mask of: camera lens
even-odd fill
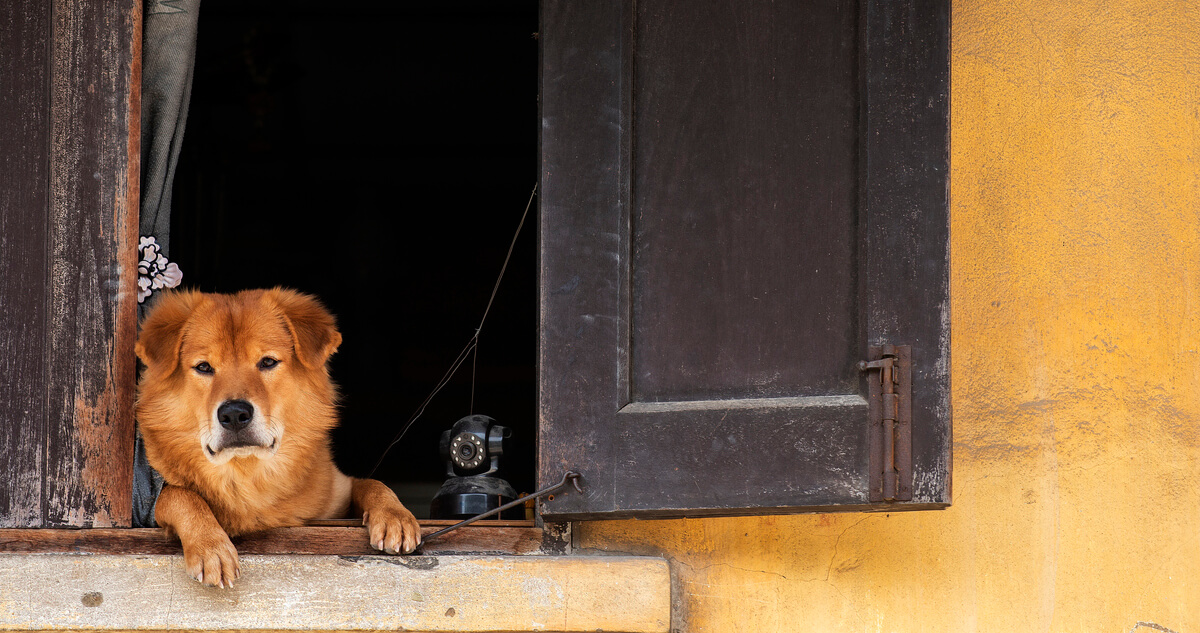
[[[483,442],[474,433],[462,432],[452,439],[450,449],[450,457],[456,467],[467,469],[473,469],[481,466],[485,458]]]

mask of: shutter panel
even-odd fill
[[[8,127],[0,135],[0,161],[10,179],[0,197],[0,280],[0,354],[6,385],[0,388],[0,470],[8,484],[0,488],[0,527],[123,526],[130,525],[135,365],[138,142],[137,136],[140,50],[140,3],[135,1],[63,0],[46,3],[20,1],[0,11],[0,72],[15,80],[0,87],[0,114]]]
[[[946,2],[791,3],[643,0],[543,3],[539,481],[556,482],[566,468],[581,471],[585,493],[561,494],[540,506],[546,516],[563,519],[777,513],[837,509],[941,507],[949,503],[948,292],[948,6]],[[882,429],[869,421],[868,378],[857,366],[876,346],[901,345],[911,350],[912,469],[910,501],[871,502],[871,450]]]

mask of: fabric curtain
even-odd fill
[[[144,249],[148,239],[152,237],[163,257],[169,257],[171,200],[173,178],[183,140],[188,107],[192,86],[200,0],[146,0],[143,8],[141,146],[141,180],[140,235],[144,237],[138,250]],[[133,495],[133,527],[154,527],[154,505],[162,485],[161,477],[148,465],[139,433],[136,438]],[[142,311],[154,300],[151,295],[138,309]]]

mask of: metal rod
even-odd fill
[[[565,487],[569,484],[574,485],[575,489],[582,492],[578,483],[579,473],[572,471],[567,471],[560,482],[529,495],[520,498],[483,513],[474,516],[455,524],[438,530],[427,535],[422,538],[422,545],[437,537],[449,532],[494,515],[508,509],[524,503],[530,500],[535,499],[548,495]]]

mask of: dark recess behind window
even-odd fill
[[[194,91],[177,179],[170,255],[184,270],[184,285],[213,292],[282,285],[319,295],[337,316],[345,341],[332,363],[333,376],[342,388],[342,427],[333,435],[337,462],[347,474],[365,476],[387,444],[431,390],[476,329],[537,172],[537,2],[356,3],[336,9],[321,2],[292,2],[281,12],[277,3],[206,0],[202,6]],[[480,339],[473,412],[489,415],[515,431],[505,473],[519,492],[532,491],[535,424],[536,283],[535,212],[531,213]],[[374,475],[396,486],[419,517],[427,508],[429,491],[441,482],[443,471],[437,451],[440,433],[470,411],[472,363],[468,361]]]

